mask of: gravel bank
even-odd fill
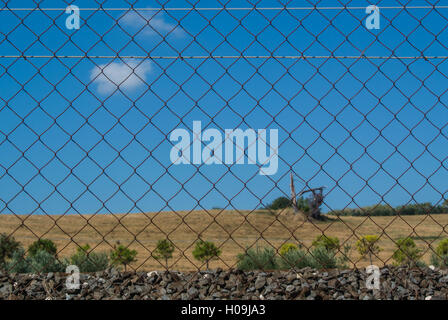
[[[391,267],[385,267],[380,270],[380,289],[375,291],[366,288],[367,275],[364,270],[341,270],[319,271],[307,268],[295,271],[283,272],[244,272],[236,270],[217,270],[195,273],[167,272],[119,272],[111,270],[94,274],[80,274],[80,288],[68,290],[66,286],[67,274],[0,274],[0,299],[74,299],[160,299],[164,300],[173,299],[329,299],[337,300],[354,299],[368,300],[373,299],[448,299],[448,272],[444,270],[418,269]]]

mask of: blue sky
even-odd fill
[[[62,10],[1,10],[0,32],[0,212],[20,214],[105,213],[205,209],[214,207],[253,209],[266,205],[280,195],[289,196],[289,171],[293,171],[297,191],[310,187],[327,186],[324,210],[370,205],[383,201],[392,205],[427,201],[440,203],[448,190],[447,62],[444,58],[404,59],[398,57],[447,56],[448,30],[448,9],[381,9],[381,6],[428,5],[428,1],[376,1],[381,11],[380,30],[367,30],[364,25],[367,15],[363,9],[279,10],[177,10],[160,11],[82,10],[80,30],[68,30],[64,25],[68,15]],[[172,145],[168,136],[176,127],[191,130],[194,120],[200,120],[204,128],[231,129],[279,129],[279,170],[274,176],[260,176],[256,165],[172,165],[169,156]],[[319,1],[317,7],[336,6],[367,7],[367,1]],[[34,1],[7,1],[7,8],[34,8]],[[40,8],[65,8],[68,3],[61,1],[40,1]],[[161,8],[158,1],[136,1],[134,8]],[[129,8],[127,1],[104,1],[104,8]],[[198,1],[195,7],[222,8],[223,4],[217,1]],[[168,1],[166,8],[191,8],[189,1]],[[263,56],[246,58],[171,58],[181,56]],[[358,56],[362,54],[369,56],[395,57],[372,59],[329,58],[324,56]],[[90,56],[150,56],[154,59],[114,59]],[[75,1],[81,9],[100,7],[96,1]],[[228,1],[226,7],[253,7],[250,2]],[[280,1],[259,1],[257,7],[280,7]],[[310,7],[309,1],[290,1],[287,7]],[[311,56],[307,59],[262,57],[271,56]],[[45,56],[54,54],[59,57],[19,58],[13,56]],[[119,91],[112,82],[121,83]]]

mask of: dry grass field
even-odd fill
[[[286,214],[276,215],[259,212],[210,210],[212,211],[172,212],[104,215],[26,216],[0,215],[0,233],[12,234],[18,240],[27,246],[40,237],[51,239],[58,245],[60,257],[67,256],[76,251],[76,245],[90,244],[95,251],[110,250],[118,241],[138,251],[138,261],[131,267],[142,270],[162,270],[163,266],[150,255],[158,240],[168,236],[177,247],[170,268],[176,270],[196,270],[205,267],[195,260],[191,254],[195,242],[200,234],[202,239],[213,241],[222,248],[221,258],[211,263],[211,267],[229,268],[236,266],[236,255],[251,246],[272,246],[278,249],[285,242],[301,243],[308,248],[317,236],[323,234],[338,237],[343,244],[347,243],[352,245],[350,259],[358,267],[369,265],[369,261],[361,259],[355,248],[355,243],[359,236],[370,234],[376,234],[381,236],[379,245],[384,249],[374,263],[380,266],[392,263],[391,257],[395,248],[393,240],[407,236],[412,236],[420,248],[425,252],[423,260],[427,262],[432,251],[428,249],[431,244],[434,248],[441,238],[448,237],[444,229],[448,224],[448,214],[420,216],[384,217],[330,217],[334,220],[317,223],[305,222],[299,217]]]

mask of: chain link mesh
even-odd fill
[[[0,32],[0,232],[21,242],[26,248],[37,239],[49,239],[57,243],[57,257],[61,261],[89,243],[89,252],[110,252],[120,245],[137,251],[137,259],[127,267],[138,270],[199,270],[209,266],[206,260],[196,260],[192,253],[199,239],[215,242],[221,253],[209,267],[236,268],[238,255],[249,249],[272,248],[277,256],[285,244],[292,243],[312,256],[319,254],[312,242],[321,235],[339,238],[336,255],[350,267],[364,267],[372,263],[380,266],[392,263],[399,239],[410,237],[417,244],[420,259],[428,264],[437,244],[446,236],[447,155],[447,8],[434,1],[378,1],[381,20],[379,29],[366,28],[366,2],[323,1],[299,3],[184,2],[146,3],[121,1],[87,2],[80,4],[80,29],[71,30],[66,27],[68,3],[3,1],[0,13],[3,21]],[[202,121],[202,129],[278,129],[278,171],[272,175],[259,175],[262,164],[251,158],[251,145],[242,147],[243,155],[256,165],[234,163],[175,165],[168,158],[175,143],[169,137],[175,129],[183,128],[191,132],[193,121]],[[321,220],[306,218],[306,198],[295,214],[290,204],[279,208],[270,205],[277,196],[291,199],[290,178],[298,193],[325,185]],[[377,235],[381,251],[372,251],[369,259],[358,252],[357,242],[366,235]],[[167,239],[175,246],[172,259],[155,259],[157,241]]]

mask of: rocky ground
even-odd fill
[[[320,271],[307,268],[299,270],[286,272],[246,272],[235,270],[217,270],[192,273],[170,272],[120,272],[113,270],[91,274],[80,274],[80,289],[66,289],[67,274],[0,274],[0,299],[61,299],[65,300],[88,299],[237,299],[330,299],[338,300],[351,299],[369,300],[374,299],[448,299],[448,273],[444,270],[397,268],[399,267],[385,267],[380,270],[380,290],[366,289],[367,275],[364,270],[339,270]]]

